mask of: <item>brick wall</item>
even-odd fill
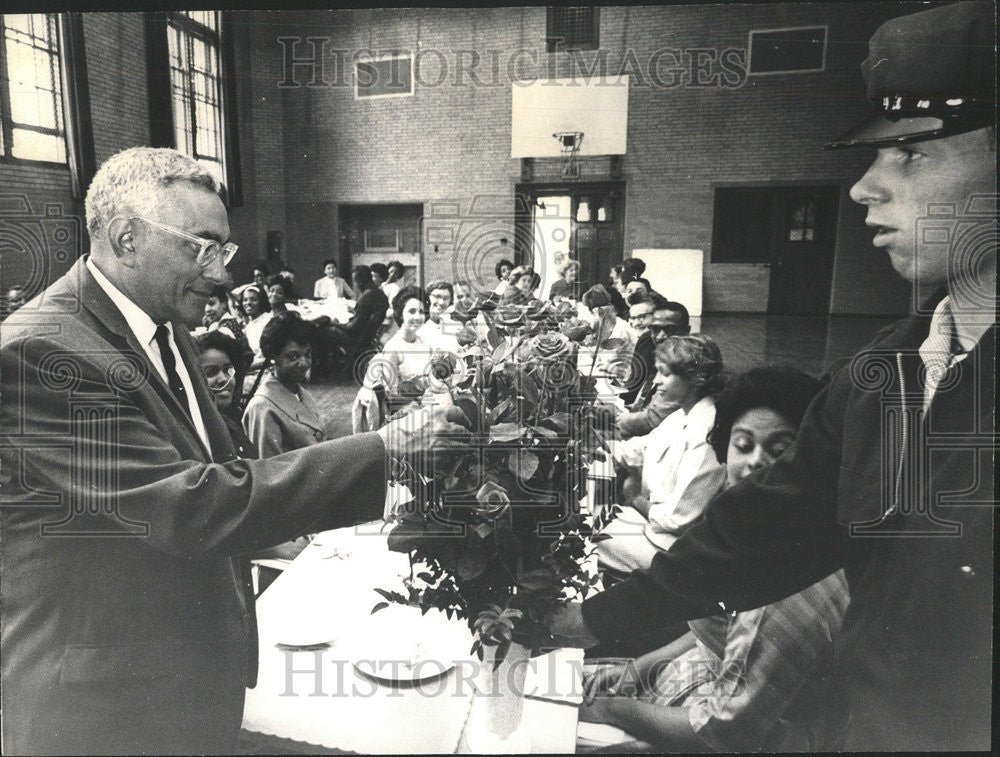
[[[636,248],[671,247],[705,249],[705,308],[716,311],[766,311],[769,274],[767,267],[711,263],[714,186],[730,184],[825,184],[842,187],[831,301],[832,312],[877,313],[905,311],[908,290],[874,249],[846,192],[871,157],[864,151],[821,152],[819,146],[866,115],[859,65],[874,27],[905,9],[895,3],[827,3],[817,4],[601,7],[600,35],[609,70],[632,72],[627,151],[621,166],[626,183],[625,254]],[[513,186],[519,181],[520,162],[510,158],[511,76],[567,76],[573,71],[570,54],[544,52],[545,8],[507,8],[321,11],[280,14],[284,21],[256,51],[257,57],[281,59],[280,34],[329,38],[323,86],[284,89],[289,260],[307,261],[313,269],[330,251],[337,234],[337,205],[343,203],[456,202],[466,215],[479,195],[510,198],[505,212],[488,222],[497,237],[512,235]],[[718,50],[747,47],[749,30],[821,24],[829,26],[826,70],[819,73],[749,77],[736,88],[687,86],[691,58],[683,56],[680,86],[655,86],[646,61],[660,48]],[[335,64],[334,50],[387,50],[395,48],[419,52],[420,70],[413,96],[358,101]],[[436,255],[425,249],[425,278],[449,275],[456,264],[456,251],[440,247]],[[480,54],[479,84],[455,67],[461,49]],[[527,50],[520,67],[509,67],[509,51]],[[495,71],[490,64],[490,50],[503,51]],[[306,80],[312,72],[300,66],[295,78]],[[298,46],[295,55],[308,58],[310,47]],[[448,68],[443,77],[439,54],[444,53]],[[596,53],[583,53],[588,66]],[[539,164],[538,179],[549,169]],[[661,80],[670,75],[661,63]]]
[[[424,278],[491,277],[501,237],[514,241],[513,189],[520,180],[520,162],[510,158],[511,77],[568,76],[572,56],[545,53],[545,9],[539,6],[394,10],[240,12],[234,18],[237,103],[243,202],[230,213],[234,238],[242,247],[232,269],[237,282],[248,278],[253,261],[265,258],[268,231],[284,232],[283,258],[301,274],[306,289],[326,257],[342,254],[338,210],[341,204],[420,203],[431,220],[452,226],[452,240],[424,250]],[[819,4],[601,7],[601,45],[612,73],[625,66],[632,74],[627,154],[621,162],[626,187],[624,250],[675,247],[705,249],[705,308],[717,311],[761,311],[767,308],[768,268],[710,262],[714,186],[729,184],[805,183],[838,185],[842,189],[831,299],[832,312],[876,314],[906,310],[908,288],[896,277],[862,225],[863,212],[845,194],[871,156],[865,151],[822,153],[818,146],[865,115],[858,65],[875,26],[906,8],[896,3],[825,3]],[[97,162],[126,147],[149,142],[144,35],[141,14],[91,13],[83,16]],[[749,29],[829,24],[827,67],[822,73],[749,78],[738,87],[653,87],[644,62],[660,48],[745,48]],[[414,95],[373,100],[358,99],[331,51],[382,50],[407,49],[421,56]],[[0,185],[37,215],[51,207],[83,224],[83,204],[72,199],[66,167],[0,161]],[[328,37],[324,86],[286,86],[281,37]],[[23,251],[5,248],[0,275],[4,289],[35,270]],[[73,238],[69,257],[53,261],[47,276],[58,275],[85,245],[84,238]],[[482,57],[473,74],[456,66],[464,49]],[[595,178],[603,169],[601,161],[582,165],[582,179]],[[537,160],[536,177],[541,182],[556,166]],[[515,66],[509,55],[517,50],[526,53]],[[299,67],[296,78],[308,80],[310,71]],[[299,45],[293,53],[308,58],[309,49]],[[588,66],[596,53],[583,53]]]

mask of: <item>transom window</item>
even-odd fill
[[[215,11],[176,11],[168,13],[167,33],[174,132],[176,148],[195,158],[213,173],[222,185],[226,184],[224,132],[224,118],[219,37],[219,13]]]
[[[599,8],[592,6],[550,6],[547,10],[547,29],[546,34],[547,52],[555,52],[577,50],[591,50],[599,48]]]
[[[0,68],[3,72],[0,82],[2,93],[0,100],[0,129],[2,133],[2,156],[56,163],[66,163],[67,158],[62,85],[58,19],[56,14],[0,14],[0,33],[2,37],[0,48]]]

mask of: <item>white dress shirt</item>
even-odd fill
[[[928,409],[941,379],[952,366],[966,358],[969,351],[975,347],[974,341],[962,340],[956,330],[950,303],[950,296],[946,296],[939,302],[932,316],[928,336],[917,350],[926,369],[923,404],[924,412]]]
[[[85,264],[98,283],[122,314],[128,326],[165,383],[169,384],[165,367],[157,344],[154,337],[157,325],[146,313],[108,280],[92,262],[92,258],[88,256]],[[190,375],[178,349],[174,337],[172,324],[166,323],[171,349],[174,355],[176,371],[183,385],[189,408],[189,413],[199,436],[207,451],[211,450],[210,442],[197,401]]]

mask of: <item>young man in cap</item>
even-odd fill
[[[874,33],[862,71],[879,114],[833,143],[832,147],[872,146],[879,150],[870,168],[851,190],[851,198],[867,207],[876,247],[886,250],[896,270],[919,289],[938,289],[910,318],[884,329],[866,350],[832,371],[830,383],[809,407],[795,444],[770,467],[716,497],[704,520],[653,561],[650,569],[581,604],[563,606],[551,626],[555,640],[582,646],[611,641],[637,627],[652,628],[685,619],[760,606],[791,595],[843,566],[850,584],[851,603],[838,638],[830,691],[810,718],[814,748],[858,750],[984,750],[990,747],[993,572],[996,234],[995,110],[995,22],[992,2],[952,4],[888,21]],[[632,735],[655,741],[650,730]]]

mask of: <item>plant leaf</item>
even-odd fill
[[[535,473],[540,465],[540,461],[537,455],[532,452],[523,449],[519,449],[511,452],[507,459],[507,465],[509,470],[516,475],[523,481],[529,480]]]
[[[390,606],[388,602],[378,602],[372,609],[370,614],[373,614]]]
[[[525,428],[515,423],[501,423],[491,426],[489,437],[490,441],[500,441],[498,442],[512,441],[521,438],[525,432]]]

